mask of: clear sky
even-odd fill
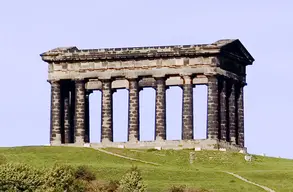
[[[184,44],[211,43],[220,39],[228,38],[239,39],[256,60],[247,70],[247,79],[248,85],[245,89],[245,141],[250,153],[266,153],[267,155],[293,158],[293,143],[292,139],[293,131],[293,103],[292,50],[293,40],[292,36],[293,32],[293,4],[291,0],[265,1],[256,1],[252,0],[242,1],[227,0],[223,1],[169,0],[109,0],[105,1],[93,0],[82,1],[74,0],[54,0],[46,1],[28,0],[24,1],[16,0],[0,1],[0,54],[1,58],[0,81],[1,92],[0,97],[0,146],[38,145],[49,143],[49,122],[50,86],[47,82],[47,64],[42,61],[38,54],[59,46],[76,46],[80,48],[92,48]],[[173,87],[167,91],[167,121],[168,139],[178,139],[180,132],[181,90],[177,87]],[[121,141],[126,140],[127,118],[127,90],[119,90],[114,96],[114,140]],[[146,89],[141,92],[142,112],[142,139],[147,140],[152,137],[154,124],[154,90]],[[195,92],[195,134],[197,138],[203,137],[205,130],[205,116],[206,110],[205,87],[196,87]],[[91,125],[92,141],[97,142],[100,134],[100,92],[91,95]]]

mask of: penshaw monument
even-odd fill
[[[203,149],[215,149],[224,148],[230,150],[240,150],[245,149],[244,140],[244,107],[243,102],[244,88],[246,84],[246,67],[254,62],[253,58],[239,40],[224,39],[210,44],[168,46],[138,47],[97,49],[80,49],[73,47],[57,48],[41,54],[42,60],[48,63],[48,81],[51,85],[51,110],[50,141],[51,145],[70,145],[81,146],[90,143],[89,107],[89,94],[94,90],[100,90],[102,95],[101,108],[101,143],[91,143],[92,147],[113,147],[122,146],[128,148],[138,148],[142,147],[149,148],[159,147],[164,148],[192,148],[199,147]],[[166,140],[166,89],[170,86],[178,86],[182,88],[182,131],[181,140]],[[155,109],[155,136],[153,141],[140,141],[139,108],[139,91],[145,87],[152,87],[156,90]],[[113,116],[112,93],[117,89],[129,89],[128,124],[128,141],[123,143],[113,142]],[[197,85],[207,85],[207,118],[206,139],[194,140],[193,107],[193,88]]]

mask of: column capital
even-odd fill
[[[111,80],[112,79],[111,75],[106,75],[102,76],[99,76],[98,79],[102,81],[105,80]]]
[[[189,77],[193,76],[193,74],[188,72],[183,72],[178,74],[182,77],[188,77],[189,75]]]
[[[183,84],[185,85],[186,84],[193,84],[192,80],[193,80],[192,76],[190,75],[183,75],[181,76],[183,80]]]
[[[83,78],[76,78],[71,80],[75,81],[73,82],[85,82],[85,79]]]
[[[51,84],[54,83],[59,83],[60,81],[60,79],[48,79],[47,82]]]
[[[138,75],[127,75],[124,77],[128,80],[136,80],[137,79],[138,81],[139,77]]]
[[[166,75],[164,74],[153,74],[152,77],[156,79],[161,79],[162,78],[166,79]]]

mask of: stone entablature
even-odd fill
[[[208,86],[208,110],[207,139],[212,140],[224,141],[236,146],[244,147],[244,124],[243,101],[243,88],[246,84],[246,66],[251,65],[254,60],[239,40],[220,40],[212,44],[194,45],[146,47],[80,50],[75,47],[57,48],[42,54],[42,59],[48,63],[48,81],[52,84],[51,95],[51,143],[55,145],[63,143],[73,143],[80,144],[89,142],[89,102],[88,97],[92,90],[102,90],[102,130],[101,139],[102,143],[113,143],[112,93],[117,89],[124,88],[129,90],[129,125],[128,138],[129,142],[139,142],[139,91],[144,87],[153,87],[156,91],[156,102],[155,141],[166,141],[166,89],[170,86],[180,86],[183,91],[182,103],[183,107],[182,116],[182,140],[193,140],[193,89],[195,85],[203,84]]]

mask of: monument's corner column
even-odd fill
[[[103,143],[106,142],[113,142],[113,121],[112,100],[112,96],[111,79],[103,79],[102,82],[102,109],[101,113],[102,117],[101,124],[101,140]]]
[[[70,112],[69,89],[70,84],[66,82],[64,85],[63,89],[62,87],[63,95],[63,105],[64,110],[63,114],[64,122],[64,143],[70,143],[71,133],[72,135],[70,128]]]
[[[234,80],[230,79],[229,84],[229,90],[230,88],[229,95],[229,124],[230,140],[231,144],[236,144],[236,111],[235,94],[235,84]]]
[[[192,140],[193,138],[193,85],[191,76],[189,76],[185,75],[184,77],[183,75],[183,83],[182,87],[183,91],[182,102],[182,139],[185,140]]]
[[[75,99],[75,124],[75,144],[84,144],[85,140],[85,83],[84,79],[78,79],[76,80],[75,81],[75,94],[76,92]]]
[[[90,143],[90,104],[89,100],[90,94],[93,92],[86,90],[85,97],[85,143]]]
[[[238,121],[238,145],[241,147],[245,147],[244,136],[244,84],[240,83],[238,83],[237,86],[237,103]]]
[[[58,80],[49,80],[51,81],[47,81],[51,84],[51,113],[50,132],[50,144],[53,145],[60,145],[61,143],[61,90],[60,81]]]
[[[208,86],[207,111],[207,137],[208,139],[212,139],[214,140],[219,139],[219,100],[218,81],[218,77],[216,76],[208,76]]]
[[[220,116],[220,140],[224,141],[228,141],[229,139],[229,133],[227,121],[228,116],[227,113],[227,79],[223,77],[222,76],[219,83],[220,83],[219,89],[220,93],[220,96]]]
[[[156,83],[156,98],[155,117],[155,140],[157,141],[161,141],[166,140],[166,90],[165,77],[155,77]]]
[[[128,124],[128,141],[131,142],[135,142],[139,141],[139,94],[138,79],[136,78],[130,78],[128,79],[129,83],[129,105]]]

